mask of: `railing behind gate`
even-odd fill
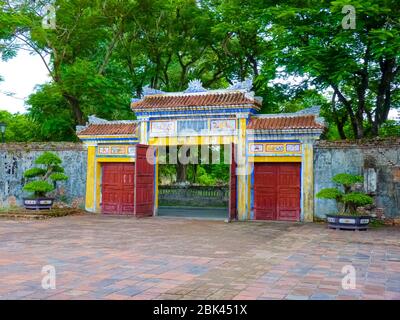
[[[187,186],[159,186],[159,206],[191,206],[214,207],[224,207],[228,206],[229,194],[229,186],[196,186],[191,185]]]

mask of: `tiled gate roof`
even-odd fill
[[[224,91],[212,91],[197,93],[190,93],[160,94],[144,96],[144,98],[140,100],[131,102],[131,109],[135,111],[158,110],[164,109],[175,110],[190,110],[198,108],[209,107],[217,108],[222,107],[249,106],[255,107],[258,109],[261,105],[261,101],[255,97],[241,91]]]
[[[122,124],[114,124],[110,123],[112,124],[91,124],[77,134],[82,135],[132,135],[136,134],[137,125],[136,123]]]
[[[325,126],[317,122],[315,115],[303,115],[299,116],[286,116],[256,117],[252,117],[248,125],[248,129],[257,130],[279,130],[302,129],[321,129],[325,128]]]

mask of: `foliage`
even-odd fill
[[[365,180],[364,179],[362,176],[358,175],[354,175],[345,173],[335,175],[332,179],[332,181],[340,185],[344,185],[343,186],[346,192],[349,192],[352,186],[357,183],[361,183]]]
[[[206,172],[206,169],[202,167],[198,167],[197,172],[197,181],[198,181],[200,185],[210,186],[215,185],[216,181],[216,178]]]
[[[37,181],[33,181],[29,182],[24,186],[24,190],[32,193],[37,197],[44,197],[46,193],[50,192],[54,190],[54,186],[48,182],[43,180],[39,180]]]
[[[66,174],[60,173],[53,173],[48,177],[53,181],[63,181],[68,180],[68,176],[64,175]]]
[[[6,141],[57,140],[76,141],[75,126],[86,122],[88,115],[93,114],[108,119],[134,119],[129,107],[131,96],[140,96],[144,85],[167,91],[184,90],[191,79],[200,78],[206,88],[219,88],[248,77],[253,78],[255,95],[263,97],[262,113],[294,112],[310,106],[320,105],[329,126],[326,139],[340,139],[399,135],[398,127],[387,121],[389,108],[399,108],[400,55],[399,0],[339,0],[280,1],[266,0],[257,1],[235,0],[140,0],[136,1],[102,0],[56,0],[57,12],[56,29],[45,29],[41,27],[43,5],[52,1],[0,1],[0,53],[3,60],[13,59],[19,49],[29,50],[42,58],[51,78],[51,82],[40,85],[28,99],[29,117],[19,115],[14,129],[10,123]],[[356,8],[356,29],[343,29],[341,23],[343,18],[342,7],[349,4]]]
[[[358,175],[354,175],[345,173],[341,173],[334,176],[332,181],[339,185],[341,185],[344,190],[344,192],[337,188],[326,188],[319,191],[316,195],[317,198],[326,199],[332,199],[336,201],[338,205],[341,204],[343,205],[343,209],[342,213],[357,214],[357,208],[366,205],[373,204],[373,200],[371,196],[364,194],[366,193],[352,191],[352,189],[356,183],[360,183],[363,182],[363,177]]]
[[[44,176],[46,174],[46,170],[42,168],[39,168],[36,167],[29,169],[24,172],[24,177],[27,178],[31,178],[39,176]]]
[[[42,154],[35,160],[35,164],[38,164],[47,166],[53,168],[51,167],[57,166],[62,163],[62,161],[56,154],[47,151]]]
[[[369,196],[363,193],[357,192],[352,192],[347,194],[343,195],[342,199],[343,203],[347,204],[351,213],[355,213],[357,208],[358,207],[368,205],[373,203],[373,199]]]
[[[329,199],[338,200],[342,199],[343,195],[344,195],[343,192],[335,188],[325,188],[318,192],[316,196],[319,198],[324,199]]]
[[[219,185],[223,185],[229,183],[229,166],[222,164],[217,164],[209,165],[200,164],[196,165],[188,165],[187,176],[187,180],[194,184],[202,185],[206,186]],[[172,183],[176,181],[177,165],[168,164],[164,164],[159,166],[159,182],[165,182]]]
[[[380,127],[379,132],[379,136],[384,137],[400,137],[400,123],[393,120],[388,120]]]
[[[15,142],[34,141],[39,139],[38,134],[37,134],[39,126],[29,115],[21,114],[12,114],[6,111],[0,109],[0,121],[7,125],[5,133],[5,142]]]
[[[378,135],[379,128],[386,122],[390,107],[399,108],[399,93],[398,86],[400,78],[399,53],[400,43],[398,18],[400,10],[400,3],[396,0],[346,1],[348,0],[326,1],[313,0],[306,2],[281,1],[271,12],[275,18],[271,24],[271,31],[275,34],[279,52],[277,57],[279,65],[292,75],[303,77],[321,91],[330,91],[331,101],[325,108],[325,114],[331,123],[337,127],[339,137],[344,139],[349,137],[358,138]],[[341,24],[343,18],[342,7],[351,4],[356,9],[356,29],[344,29]],[[345,129],[346,125],[352,130],[350,137]]]
[[[41,167],[34,167],[25,171],[24,173],[24,177],[29,178],[37,178],[37,181],[31,181],[26,183],[23,189],[26,191],[31,192],[36,197],[45,197],[47,193],[53,191],[55,188],[57,181],[64,181],[69,178],[64,174],[64,170],[61,166],[62,160],[55,154],[51,152],[44,152],[35,160],[35,164],[43,166]]]

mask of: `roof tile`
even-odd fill
[[[198,94],[189,94],[171,95],[167,94],[153,95],[146,96],[142,99],[138,101],[132,102],[131,107],[133,110],[158,109],[171,109],[180,108],[184,109],[186,108],[190,109],[194,107],[215,106],[230,106],[249,105],[253,105],[257,107],[261,107],[261,102],[256,99],[248,97],[244,92],[232,91],[234,92],[213,92]]]
[[[314,115],[305,115],[303,116],[297,116],[275,117],[264,118],[260,117],[253,117],[247,127],[248,129],[259,130],[274,130],[297,129],[322,129],[326,127],[321,124],[316,122]]]
[[[136,134],[137,124],[135,123],[125,123],[121,124],[91,124],[86,128],[79,132],[78,131],[78,135],[132,135]]]

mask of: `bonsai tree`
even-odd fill
[[[33,193],[34,198],[45,197],[47,193],[53,191],[56,187],[56,182],[58,181],[67,180],[69,177],[64,174],[64,170],[61,165],[62,161],[56,154],[49,152],[45,152],[35,160],[35,164],[39,165],[39,167],[34,167],[25,171],[24,173],[24,177],[30,179],[36,178],[36,181],[30,181],[24,185],[23,190]]]
[[[331,199],[336,200],[338,207],[341,203],[341,211],[339,208],[339,214],[346,214],[357,215],[357,208],[363,206],[368,205],[373,203],[373,199],[369,196],[362,192],[353,191],[355,184],[360,183],[364,180],[362,176],[343,173],[333,176],[332,181],[341,186],[341,188],[327,188],[323,189],[317,193],[316,197],[323,199]]]

